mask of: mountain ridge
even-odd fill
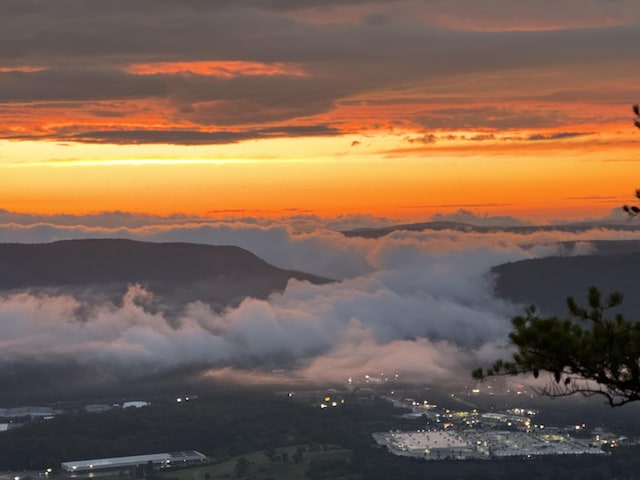
[[[83,239],[34,244],[0,244],[0,290],[8,291],[30,289],[103,289],[107,294],[120,295],[130,284],[139,284],[162,296],[166,300],[180,303],[201,300],[220,308],[237,303],[247,297],[265,298],[272,293],[284,290],[289,279],[293,278],[318,284],[327,283],[329,279],[298,271],[281,269],[266,262],[247,250],[234,246],[220,246],[180,242],[160,243],[123,239]]]
[[[494,292],[497,296],[525,306],[534,305],[544,315],[554,315],[566,318],[569,314],[566,302],[567,297],[573,296],[580,305],[587,305],[587,294],[589,287],[595,286],[606,296],[616,291],[623,294],[624,300],[621,306],[615,310],[632,319],[640,313],[640,296],[636,295],[638,285],[637,278],[640,271],[640,242],[631,241],[615,249],[610,241],[606,243],[602,253],[574,256],[554,256],[516,261],[495,266],[490,270],[494,281]]]
[[[640,226],[628,223],[580,222],[563,224],[541,225],[477,225],[469,223],[450,221],[430,221],[415,223],[394,225],[383,227],[360,228],[340,231],[342,234],[348,237],[379,238],[397,231],[406,231],[417,232],[431,230],[435,231],[450,230],[466,232],[487,233],[504,232],[526,234],[545,231],[579,232],[604,228],[617,231],[640,231]]]

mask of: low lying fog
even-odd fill
[[[145,226],[21,224],[15,223],[0,225],[0,242],[43,242],[74,238],[126,238],[158,242],[190,242],[244,247],[277,267],[300,270],[337,280],[322,286],[291,280],[286,290],[265,300],[249,299],[218,314],[202,302],[191,303],[175,318],[168,318],[149,307],[153,293],[133,284],[120,303],[92,303],[69,294],[48,295],[19,292],[5,293],[0,299],[0,362],[20,361],[41,363],[67,361],[99,369],[119,378],[136,378],[186,367],[200,368],[203,376],[247,382],[320,381],[342,382],[367,376],[399,377],[404,381],[449,383],[468,382],[471,369],[509,354],[507,340],[511,317],[522,312],[524,307],[494,297],[489,269],[496,264],[556,253],[555,241],[577,240],[576,254],[589,250],[588,239],[633,238],[632,233],[597,230],[576,234],[548,232],[531,235],[466,233],[450,231],[399,232],[377,239],[349,238],[329,228],[327,221],[308,217],[264,224],[248,220],[226,223],[165,223]],[[331,227],[348,223],[344,219],[333,221]]]

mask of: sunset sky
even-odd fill
[[[88,0],[3,0],[0,4],[0,210],[34,214],[83,214],[118,211],[159,215],[182,214],[214,217],[365,214],[415,220],[463,209],[479,214],[506,215],[539,221],[602,217],[631,199],[640,182],[640,132],[633,125],[632,104],[640,100],[640,2],[634,0]]]

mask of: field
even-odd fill
[[[351,480],[359,480],[361,476],[347,473],[345,467],[350,460],[351,452],[338,446],[319,446],[299,445],[275,449],[257,451],[233,458],[224,462],[163,473],[160,477],[173,480],[211,480],[226,479],[279,480],[315,480],[322,479]]]

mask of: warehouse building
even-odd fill
[[[395,432],[374,434],[377,443],[385,446],[394,454],[436,459],[453,458],[469,458],[477,456],[476,448],[457,434],[451,431],[419,431],[417,432]]]
[[[90,472],[121,470],[134,468],[138,466],[145,466],[151,464],[156,468],[167,468],[178,467],[206,462],[207,458],[204,454],[196,451],[184,451],[182,452],[164,453],[122,457],[107,458],[87,460],[64,462],[61,466],[63,470],[72,473],[92,473]]]
[[[18,418],[22,417],[39,418],[49,418],[61,413],[62,412],[49,407],[43,407],[23,406],[25,407],[5,408],[0,408],[0,418]]]

